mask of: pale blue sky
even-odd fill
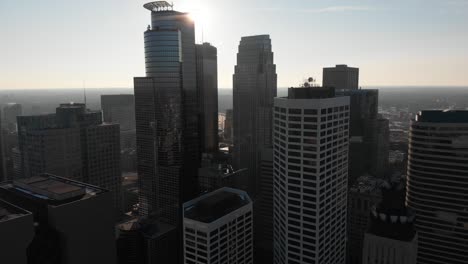
[[[201,43],[201,28],[204,33],[204,39],[218,47],[219,87],[224,88],[232,87],[232,75],[236,59],[237,46],[242,35],[271,34],[278,76],[278,86],[283,87],[297,85],[306,77],[312,76],[321,81],[321,67],[337,64],[346,64],[361,68],[361,86],[388,85],[468,85],[468,0],[362,0],[358,1],[318,0],[239,0],[235,1],[219,0],[173,0],[176,10],[194,12],[197,22],[197,41]],[[150,13],[141,6],[147,1],[135,0],[44,0],[40,1],[22,0],[0,0],[0,89],[11,88],[67,88],[82,87],[84,80],[87,87],[133,87],[133,76],[144,76],[143,33],[150,22]]]

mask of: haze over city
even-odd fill
[[[279,88],[297,85],[311,75],[321,82],[321,67],[344,63],[361,67],[361,86],[468,86],[468,76],[465,70],[468,66],[468,35],[465,28],[468,23],[468,1],[462,0],[409,0],[383,1],[361,0],[357,1],[317,0],[312,1],[304,0],[279,1],[275,0],[237,1],[215,0],[182,0],[174,2],[179,11],[190,11],[196,22],[196,43],[209,42],[218,48],[219,88],[231,88],[238,41],[241,36],[264,34],[269,34],[274,42],[273,50],[277,67]],[[83,88],[132,87],[132,76],[144,76],[143,32],[149,22],[141,7],[146,2],[141,0],[116,0],[46,1],[34,2],[22,0],[0,2],[1,34],[0,48],[2,56],[0,66],[0,89],[57,88]]]

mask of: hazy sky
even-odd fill
[[[297,86],[305,77],[314,76],[321,82],[321,67],[342,64],[359,67],[362,86],[389,85],[468,85],[468,0],[369,0],[365,1],[337,0],[174,0],[175,10],[194,12],[197,23],[197,43],[202,41],[201,32],[203,27],[204,39],[218,47],[219,88],[232,88],[232,78],[240,36],[263,34],[271,34],[278,76],[278,87]],[[0,0],[0,89],[13,88],[59,88],[90,87],[133,87],[133,76],[144,76],[143,33],[150,22],[150,12],[141,6],[147,1],[137,0],[44,0],[40,1],[24,0]]]

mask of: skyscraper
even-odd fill
[[[273,161],[274,169],[274,264],[293,263],[327,263],[344,264],[346,255],[346,227],[348,155],[349,125],[349,97],[337,97],[333,88],[307,87],[309,88],[289,88],[287,98],[275,98],[274,107],[274,156]]]
[[[134,95],[130,94],[119,94],[117,95],[101,95],[101,108],[103,112],[103,121],[107,123],[116,123],[120,125],[120,130],[121,148],[135,148],[135,140],[136,135],[135,126],[135,110]]]
[[[3,134],[2,123],[3,121],[1,117],[1,110],[0,113],[0,182],[8,179],[6,171],[5,154],[4,137],[4,135],[8,133],[4,133]]]
[[[146,77],[139,77],[134,79],[136,117],[138,170],[140,195],[140,216],[157,216],[162,221],[172,224],[181,224],[181,204],[192,197],[196,186],[196,172],[199,166],[198,105],[196,75],[196,56],[194,24],[188,14],[174,11],[171,5],[164,1],[145,3],[145,8],[151,11],[152,24],[144,34],[145,44]]]
[[[359,86],[359,68],[353,68],[346,65],[337,65],[334,67],[323,68],[323,87],[334,87],[340,90],[357,90]]]
[[[381,117],[374,121],[374,129],[371,148],[371,162],[370,171],[373,176],[384,179],[387,173],[388,175],[389,163],[390,139],[389,120]]]
[[[419,234],[418,259],[419,264],[440,264],[445,263],[457,264],[468,263],[468,167],[468,111],[454,111],[430,110],[419,112],[411,123],[409,143],[407,181],[407,193],[406,202],[409,208],[414,209],[416,216],[415,226]]]
[[[29,227],[25,225],[24,229],[15,230],[16,234],[9,238],[14,239],[23,238],[27,241],[20,241],[19,245],[28,243],[27,257],[28,263],[75,264],[87,263],[92,264],[115,263],[116,259],[114,221],[112,205],[112,197],[109,191],[90,185],[51,175],[44,174],[40,176],[0,183],[0,198],[14,205],[32,213],[34,217],[34,224]],[[32,241],[27,231],[31,231],[34,226],[34,237]],[[4,263],[21,263],[22,260]]]
[[[382,180],[369,175],[363,175],[357,179],[357,181],[349,188],[348,197],[348,215],[347,230],[348,234],[347,239],[347,264],[362,264],[362,258],[364,237],[369,225],[371,212],[373,208],[374,208],[379,204],[382,197],[381,187],[384,182]]]
[[[2,127],[8,130],[9,131],[16,131],[16,129],[17,119],[16,121],[17,116],[21,116],[22,114],[22,105],[17,103],[7,103],[3,108],[3,118]]]
[[[212,153],[218,151],[218,91],[217,68],[217,48],[207,43],[202,43],[204,44],[196,45],[197,79],[198,98],[200,111],[200,118],[199,122],[200,130],[200,151],[203,153]]]
[[[259,178],[260,156],[263,148],[271,147],[272,143],[272,115],[273,99],[277,93],[277,83],[276,66],[273,62],[273,55],[271,41],[269,35],[260,35],[256,36],[242,37],[239,47],[233,80],[233,113],[234,145],[233,162],[236,168],[247,168],[248,188],[249,195],[254,198],[258,190]]]
[[[254,205],[254,234],[255,256],[255,262],[268,263],[272,263],[273,255],[273,148],[266,148],[261,152],[260,169],[260,181],[258,193]]]
[[[184,263],[189,264],[193,263],[200,264],[224,263],[229,264],[253,264],[253,229],[252,202],[246,192],[225,187],[201,196],[184,204]]]
[[[21,158],[21,167],[22,177],[27,178],[37,176],[43,173],[49,173],[59,175],[74,180],[84,182],[110,190],[117,214],[121,209],[121,179],[119,125],[102,123],[101,112],[88,110],[84,104],[69,103],[71,104],[62,104],[56,108],[56,114],[33,116],[18,116],[18,139]]]

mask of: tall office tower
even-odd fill
[[[129,148],[135,148],[136,143],[135,142],[136,133],[135,128],[135,110],[134,95],[130,94],[120,94],[116,95],[101,95],[101,108],[103,112],[103,121],[107,123],[118,123],[120,126],[120,133],[121,147],[122,149]]]
[[[37,176],[42,173],[49,173],[59,175],[70,179],[84,182],[110,190],[112,194],[115,208],[117,213],[121,211],[121,179],[119,125],[102,123],[101,112],[88,110],[84,104],[69,103],[71,104],[62,104],[56,108],[56,114],[33,116],[18,116],[18,126],[19,130],[18,137],[21,160],[21,172],[25,178]]]
[[[261,152],[260,167],[260,178],[259,191],[254,204],[254,234],[255,256],[255,262],[266,263],[273,263],[273,148],[266,148]]]
[[[233,140],[233,110],[231,109],[227,109],[226,112],[224,126],[224,140],[228,142],[232,142]]]
[[[407,181],[407,191],[406,204],[417,213],[415,225],[419,235],[418,263],[423,264],[447,263],[456,264],[468,263],[468,177],[468,111],[430,110],[419,112],[411,123],[409,143]]]
[[[2,129],[2,125],[1,110],[0,112],[0,182],[4,181],[8,179],[7,174],[5,158],[5,154],[4,137],[5,133],[2,133],[5,131]]]
[[[275,98],[274,108],[274,196],[274,264],[291,263],[335,263],[344,264],[346,256],[346,228],[348,156],[349,124],[349,97],[336,97],[333,88],[307,87],[309,88],[289,88],[287,98]]]
[[[349,179],[349,185],[353,184],[356,180],[360,176],[371,171],[372,161],[377,155],[386,153],[373,147],[380,141],[376,141],[378,117],[378,90],[364,89],[360,89],[358,90],[341,90],[337,92],[337,94],[350,97],[350,126]]]
[[[4,263],[27,264],[27,253],[28,247],[34,236],[34,222],[33,215],[29,212],[0,199],[0,233],[2,234],[0,237],[0,260]]]
[[[16,131],[17,117],[22,115],[22,105],[17,103],[9,103],[4,106],[3,111],[3,118],[2,127],[8,130],[9,131]]]
[[[340,90],[357,90],[359,86],[359,68],[353,68],[346,65],[336,65],[336,67],[323,68],[323,87],[334,87]]]
[[[253,241],[252,202],[246,192],[235,189],[227,188],[222,188],[212,192],[208,193],[184,204],[183,218],[184,236],[184,263],[189,264],[208,264],[215,263],[238,264],[253,264]]]
[[[181,224],[181,204],[192,197],[196,189],[196,174],[200,161],[198,143],[198,107],[196,77],[196,55],[194,31],[194,22],[190,18],[188,14],[174,11],[171,5],[164,1],[159,1],[145,4],[145,8],[151,11],[152,24],[144,34],[145,44],[146,77],[138,77],[134,79],[134,88],[136,112],[137,146],[137,153],[140,195],[140,215],[145,216],[153,215],[159,217],[161,221],[173,224]]]
[[[406,208],[405,203],[405,185],[400,183],[399,185],[393,185],[387,184],[382,190],[382,202],[377,206],[372,209],[370,224],[364,238],[363,255],[362,262],[358,263],[367,264],[383,263],[390,264],[417,264],[418,238],[414,226],[414,213]]]
[[[362,257],[364,237],[365,234],[368,229],[369,222],[372,209],[379,204],[382,198],[381,188],[384,183],[382,179],[379,179],[369,175],[363,175],[349,188],[348,197],[348,216],[347,229],[348,233],[347,242],[347,264],[362,264]]]
[[[210,153],[218,151],[218,91],[217,68],[217,49],[208,43],[204,43],[200,45],[196,45],[197,81],[198,98],[200,111],[200,132],[200,151],[203,153]]]
[[[255,36],[243,37],[240,42],[239,49],[237,56],[237,63],[233,77],[233,114],[234,144],[233,163],[236,168],[247,168],[248,190],[250,196],[254,199],[258,190],[259,178],[260,156],[263,148],[271,148],[272,142],[272,114],[273,100],[277,93],[277,83],[276,66],[273,62],[273,55],[271,41],[269,35],[261,35]]]
[[[116,259],[113,209],[112,208],[112,197],[109,191],[90,185],[50,175],[44,174],[39,176],[0,184],[0,198],[14,205],[30,212],[34,215],[34,239],[30,240],[29,235],[23,234],[31,228],[25,226],[25,230],[15,228],[15,234],[9,239],[18,239],[17,235],[21,232],[29,244],[27,253],[28,263],[47,263],[78,264],[87,263],[92,264],[115,263]]]
[[[371,164],[370,171],[373,176],[380,178],[385,178],[386,174],[388,174],[389,162],[390,140],[389,120],[381,117],[379,117],[374,123],[375,125],[372,142],[371,149]]]

